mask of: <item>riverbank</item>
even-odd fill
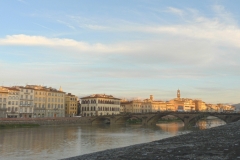
[[[0,124],[0,129],[11,128],[29,128],[34,127],[38,127],[41,125],[35,124]]]
[[[113,160],[120,160],[124,159],[128,160],[151,159],[151,160],[158,159],[164,160],[179,159],[211,160],[233,160],[240,159],[240,121],[205,130],[198,131],[192,132],[187,134],[165,139],[148,143],[141,144],[120,148],[107,150],[75,157],[68,158],[66,159],[73,160],[106,160],[104,159]]]
[[[0,126],[9,126],[14,125],[18,126],[23,125],[37,125],[41,126],[54,125],[75,125],[73,124],[80,125],[91,125],[91,121],[89,121],[88,117],[57,117],[55,118],[0,118]]]

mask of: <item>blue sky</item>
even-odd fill
[[[240,26],[239,21],[240,17],[239,8],[240,2],[236,0],[229,1],[225,0],[204,0],[200,1],[184,0],[180,1],[164,0],[132,0],[128,1],[122,0],[81,1],[77,0],[66,1],[62,0],[43,0],[39,1],[21,0],[0,1],[0,84],[7,86],[15,85],[36,84],[50,86],[57,88],[61,85],[65,91],[81,96],[98,93],[110,94],[122,98],[147,98],[152,93],[157,100],[168,100],[176,97],[176,90],[180,88],[182,97],[201,99],[208,103],[240,103]]]

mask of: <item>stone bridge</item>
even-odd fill
[[[142,121],[142,125],[155,125],[159,119],[160,119],[165,116],[170,115],[174,116],[180,119],[184,122],[184,126],[195,125],[197,121],[203,118],[205,118],[209,116],[213,116],[218,118],[222,120],[227,123],[235,122],[236,121],[240,120],[240,114],[238,113],[221,113],[203,112],[156,112],[152,113],[129,113],[117,115],[110,115],[100,116],[88,117],[88,119],[91,123],[92,124],[100,124],[105,122],[103,121],[107,121],[110,122],[110,125],[125,124],[128,119],[134,118],[138,119]]]

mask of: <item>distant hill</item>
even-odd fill
[[[240,103],[239,104],[235,104],[231,105],[234,106],[238,112],[239,110],[240,112]]]

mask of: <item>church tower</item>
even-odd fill
[[[61,86],[60,85],[59,91],[61,91],[62,93],[63,90]]]
[[[178,88],[177,93],[177,98],[180,99],[180,90]]]

